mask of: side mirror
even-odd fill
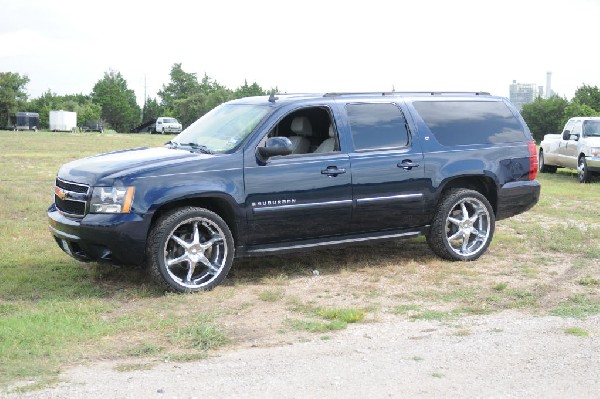
[[[566,141],[570,139],[570,130],[564,130],[562,135],[562,139]]]
[[[265,147],[257,147],[256,154],[257,159],[262,163],[266,163],[270,157],[288,155],[292,153],[292,144],[290,140],[286,137],[272,137],[267,140]]]

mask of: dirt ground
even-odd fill
[[[483,316],[468,316],[450,324],[437,321],[410,321],[394,316],[387,316],[375,323],[356,324],[326,340],[319,339],[267,347],[252,347],[222,352],[201,361],[186,363],[162,362],[149,369],[124,372],[115,370],[118,362],[111,361],[73,368],[62,375],[63,382],[50,389],[22,394],[10,394],[6,398],[88,398],[204,398],[225,397],[248,398],[337,398],[360,397],[378,398],[395,397],[436,398],[598,398],[600,394],[600,315],[582,321],[549,316],[541,317],[518,311],[505,311]],[[575,324],[591,333],[588,337],[568,336],[563,330]],[[467,330],[469,334],[456,334]]]
[[[496,234],[515,238],[497,240],[488,253],[476,263],[447,262],[435,258],[422,241],[414,240],[261,259],[258,269],[255,260],[237,261],[226,284],[208,293],[151,299],[158,302],[168,300],[169,308],[185,317],[193,308],[220,315],[215,320],[231,341],[209,354],[208,358],[190,362],[173,362],[158,358],[131,358],[116,356],[107,360],[95,359],[62,372],[58,386],[22,393],[5,393],[5,398],[178,398],[233,397],[262,398],[330,397],[507,398],[600,398],[600,316],[596,311],[582,317],[566,305],[573,298],[584,298],[583,303],[598,303],[600,272],[598,261],[557,254],[533,256],[526,247],[513,244],[519,236],[511,226],[500,226]],[[315,310],[336,307],[363,310],[365,318],[340,331],[316,331],[295,327],[298,321],[327,323],[315,316]],[[129,312],[148,304],[148,300],[127,302],[120,311]],[[566,315],[554,316],[556,309],[565,309]]]

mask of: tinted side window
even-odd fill
[[[408,133],[404,116],[400,109],[396,105],[389,103],[360,103],[358,104],[348,104],[346,107],[351,129],[351,130],[355,150],[401,147],[408,145]]]
[[[459,145],[497,143],[505,143],[527,140],[523,128],[507,106],[502,102],[450,101],[446,102],[432,101],[430,102],[414,102],[415,108],[436,138],[442,145],[449,146]]]

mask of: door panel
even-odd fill
[[[378,230],[419,226],[425,224],[427,218],[424,211],[424,186],[425,188],[423,157],[422,152],[409,149],[398,150],[364,154],[351,154],[351,160],[353,172],[353,195],[356,206],[353,219],[352,229],[356,232],[374,231]]]
[[[249,244],[262,244],[320,237],[348,233],[352,211],[351,172],[348,154],[334,153],[274,157],[264,166],[255,162],[245,168],[246,200],[250,235]]]

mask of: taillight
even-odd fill
[[[538,166],[537,148],[534,140],[528,142],[529,156],[530,161],[529,172],[529,180],[535,180],[536,176],[537,176]]]

